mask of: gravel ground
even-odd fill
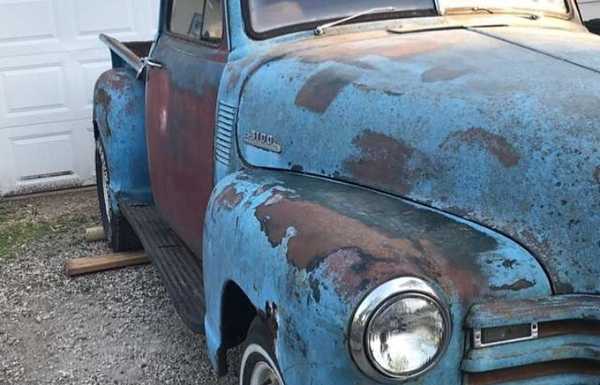
[[[206,355],[204,338],[188,331],[177,315],[152,265],[70,279],[63,274],[64,261],[72,258],[105,254],[110,252],[104,243],[87,244],[84,240],[84,229],[99,223],[97,201],[94,191],[81,191],[16,201],[0,201],[0,384],[205,384],[234,385],[238,379],[231,377],[219,380],[212,372]]]

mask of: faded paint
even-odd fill
[[[162,37],[154,50],[152,58],[164,64],[164,69],[153,69],[149,71],[147,111],[149,156],[150,172],[155,202],[163,217],[190,248],[200,255],[202,247],[202,232],[205,212],[214,183],[214,132],[217,101],[217,92],[227,55],[223,47],[215,49],[195,44],[191,44],[173,37]],[[188,60],[193,53],[195,60]]]
[[[308,42],[284,44],[268,54],[268,66],[253,69],[244,82],[239,111],[239,136],[259,127],[261,131],[275,136],[284,149],[278,156],[241,145],[243,160],[254,166],[288,170],[299,164],[305,173],[351,182],[408,198],[470,219],[506,234],[533,251],[549,273],[556,293],[600,293],[600,233],[594,230],[600,226],[600,200],[597,193],[596,168],[600,162],[600,135],[594,122],[598,117],[593,103],[600,97],[596,76],[590,70],[536,50],[537,45],[549,46],[548,39],[519,28],[461,29],[405,34],[367,32],[319,38],[310,46]],[[590,52],[600,52],[600,39],[587,34],[586,52],[566,50],[570,61],[592,64]],[[359,78],[343,77],[344,81],[328,83],[322,73],[355,73],[354,60],[369,64],[370,69],[361,69]],[[582,39],[581,32],[551,31],[558,48],[571,38]],[[313,110],[298,105],[298,96],[307,90],[311,90],[314,106]],[[493,37],[490,33],[503,33],[525,41],[529,48]],[[423,82],[423,74],[434,69],[426,77],[437,82]],[[265,110],[278,112],[265,115]]]

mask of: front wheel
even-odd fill
[[[273,342],[273,337],[259,317],[257,317],[253,322],[248,333],[248,337],[246,340],[244,352],[241,364],[240,377],[240,385],[284,385],[284,383],[275,358]]]
[[[140,242],[127,221],[119,212],[112,202],[110,183],[110,174],[106,154],[102,142],[98,139],[96,142],[96,154],[95,152],[97,190],[99,202],[101,218],[105,234],[110,247],[116,252],[136,250],[141,248]]]

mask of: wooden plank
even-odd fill
[[[151,262],[144,252],[123,253],[119,253],[110,255],[95,257],[88,257],[69,260],[65,264],[65,272],[68,277],[73,277],[85,274],[95,273],[109,270],[138,265],[147,264]]]
[[[103,227],[101,226],[97,226],[99,227],[94,227],[86,229],[85,234],[85,238],[87,242],[93,242],[102,241],[106,239],[105,233]]]

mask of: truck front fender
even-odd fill
[[[420,384],[436,383],[443,376],[449,385],[461,383],[460,363],[464,347],[463,319],[471,304],[502,298],[536,298],[551,295],[551,289],[547,277],[535,258],[513,241],[488,229],[442,212],[392,196],[356,186],[298,174],[258,170],[246,170],[225,178],[216,188],[208,209],[205,226],[204,275],[207,306],[206,329],[210,354],[214,364],[219,368],[228,337],[224,332],[233,320],[224,318],[226,306],[223,292],[234,283],[260,315],[270,320],[278,359],[288,385],[332,383],[332,372],[336,383],[370,383],[353,364],[347,345],[348,327],[354,311],[366,294],[386,281],[403,276],[414,276],[427,281],[437,290],[449,309],[452,319],[452,338],[444,357],[435,368],[419,379]]]

